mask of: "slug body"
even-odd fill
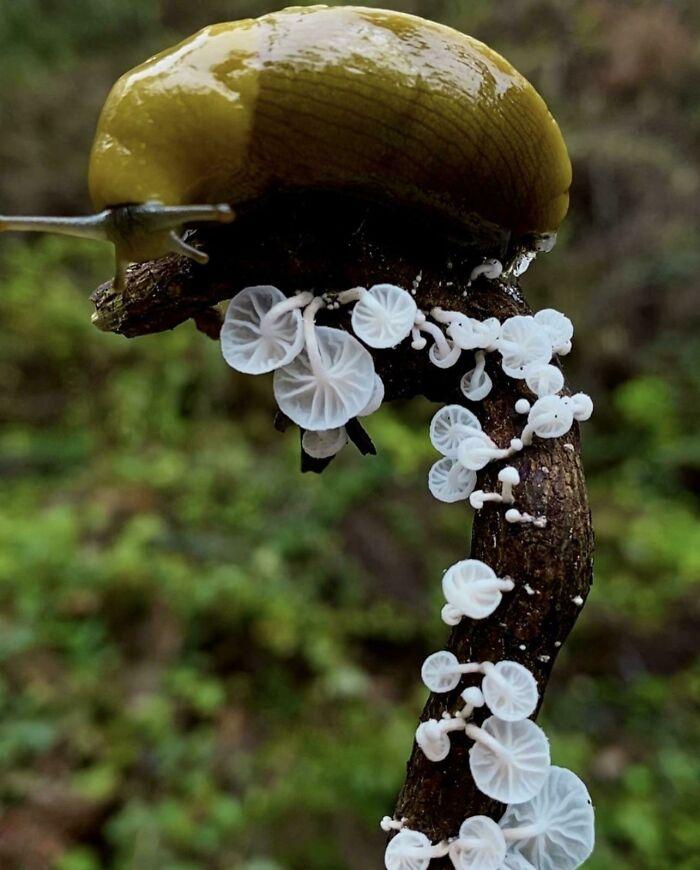
[[[518,236],[556,230],[567,210],[571,168],[561,133],[538,93],[507,61],[483,44],[452,29],[410,15],[360,7],[298,7],[248,20],[210,26],[124,75],[109,94],[99,122],[90,162],[90,191],[97,209],[154,201],[170,206],[226,202],[235,208],[280,190],[326,190],[344,192],[389,204],[425,209],[469,229],[475,215]]]

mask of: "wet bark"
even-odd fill
[[[412,291],[419,307],[426,311],[437,305],[482,319],[492,316],[502,319],[530,311],[514,279],[476,282],[468,287],[469,272],[487,255],[509,260],[515,253],[508,237],[488,233],[468,245],[454,240],[447,229],[357,203],[319,197],[281,197],[273,204],[245,214],[230,227],[206,228],[190,237],[211,255],[210,263],[203,267],[175,255],[131,268],[124,296],[116,296],[108,283],[93,293],[97,326],[131,337],[171,329],[191,317],[209,336],[216,337],[220,316],[214,306],[250,284],[274,284],[289,294],[301,289],[321,293],[389,281]],[[536,441],[511,460],[522,477],[515,496],[518,509],[548,519],[545,528],[505,523],[503,506],[488,504],[474,518],[470,555],[489,564],[499,576],[512,576],[516,584],[493,615],[482,621],[464,620],[450,632],[446,645],[461,661],[512,659],[533,671],[543,696],[555,658],[576,620],[591,584],[593,541],[577,426],[563,438]],[[429,364],[426,351],[415,352],[407,340],[394,350],[373,352],[376,368],[384,381],[387,400],[423,395],[436,403],[458,402],[472,409],[496,444],[504,446],[523,429],[524,418],[513,411],[518,397],[533,398],[523,383],[504,377],[495,354],[487,355],[487,370],[495,383],[489,397],[477,404],[466,401],[459,390],[460,376],[474,365],[473,354],[465,353],[455,367],[443,371]],[[435,842],[455,835],[465,817],[479,813],[498,818],[503,808],[476,790],[468,766],[469,743],[463,735],[451,735],[452,749],[445,762],[431,763],[414,744],[394,814]],[[467,677],[452,694],[430,696],[420,718],[424,720],[461,707],[459,694],[470,681]],[[494,490],[501,463],[493,463],[479,474],[478,487]],[[348,328],[348,311],[320,312],[318,322]],[[433,861],[433,867],[450,867],[448,858]]]

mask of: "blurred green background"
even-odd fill
[[[173,333],[130,341],[92,329],[88,293],[111,273],[111,252],[85,243],[14,237],[0,243],[0,867],[12,870],[195,870],[340,870],[379,867],[384,846],[377,820],[394,805],[424,692],[417,677],[421,658],[444,642],[436,577],[467,549],[466,511],[433,502],[424,481],[432,456],[426,430],[428,404],[384,409],[369,421],[381,455],[367,460],[349,450],[320,478],[298,474],[297,438],[273,432],[270,381],[237,377],[221,362],[218,347],[186,324]],[[700,7],[694,2],[407,0],[384,5],[442,20],[485,40],[511,60],[542,91],[564,131],[575,164],[572,209],[554,253],[536,262],[523,281],[533,304],[558,306],[574,319],[578,333],[566,367],[573,384],[595,396],[596,414],[583,430],[597,534],[596,581],[589,603],[558,663],[543,714],[556,761],[584,775],[597,807],[598,844],[591,870],[700,868],[699,480]],[[76,214],[86,210],[85,166],[98,110],[117,74],[208,22],[260,14],[285,4],[252,0],[2,0],[0,18],[0,211]]]

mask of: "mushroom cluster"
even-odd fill
[[[279,409],[303,430],[302,447],[308,455],[320,459],[332,457],[349,442],[345,425],[354,418],[368,416],[381,406],[384,396],[384,385],[375,371],[372,356],[359,340],[344,330],[316,325],[315,318],[320,308],[355,301],[352,320],[354,332],[370,347],[389,347],[405,338],[413,328],[416,306],[410,294],[392,285],[378,285],[368,290],[358,288],[339,295],[335,303],[328,302],[326,297],[303,292],[289,298],[272,285],[243,288],[229,303],[221,333],[221,348],[224,359],[234,370],[249,374],[274,373],[273,390]]]
[[[564,768],[550,765],[541,786],[535,795],[518,803],[509,803],[499,823],[481,814],[465,819],[455,838],[433,845],[424,834],[408,829],[402,821],[397,835],[390,841],[385,854],[385,867],[389,870],[425,870],[432,858],[448,855],[455,870],[575,870],[585,862],[592,852],[594,843],[594,813],[591,800],[585,785],[575,774]]]
[[[501,448],[484,430],[476,413],[456,403],[437,410],[430,423],[430,441],[441,456],[431,468],[427,480],[432,496],[446,503],[466,501],[478,511],[488,503],[503,506],[505,521],[543,528],[547,519],[517,510],[515,492],[521,481],[519,469],[506,463],[498,473],[499,492],[477,489],[477,473],[493,461],[512,459],[537,438],[561,438],[577,420],[588,420],[594,407],[587,394],[563,395],[564,379],[552,356],[569,353],[574,329],[566,316],[550,308],[525,316],[480,321],[460,313],[434,308],[428,313],[420,310],[409,292],[391,283],[319,295],[304,291],[288,298],[274,286],[247,287],[230,301],[221,333],[222,356],[234,370],[251,374],[273,373],[274,394],[280,410],[302,430],[302,448],[311,457],[327,460],[348,444],[348,423],[377,411],[384,398],[384,385],[375,371],[370,349],[387,349],[407,340],[415,351],[427,348],[429,362],[442,369],[455,365],[465,351],[474,353],[474,365],[461,377],[460,388],[467,400],[477,403],[488,396],[494,382],[486,370],[487,354],[497,352],[504,375],[523,381],[531,399],[521,396],[514,411],[528,417],[520,435]],[[456,870],[572,870],[586,860],[593,845],[593,812],[586,788],[572,772],[551,766],[549,744],[543,730],[531,720],[540,698],[534,674],[517,661],[460,662],[452,652],[445,650],[428,655],[420,671],[427,689],[438,694],[454,692],[464,676],[480,681],[461,690],[459,708],[419,724],[414,738],[427,759],[438,764],[450,754],[452,734],[470,742],[469,765],[474,783],[483,794],[508,806],[499,824],[483,815],[467,818],[453,838],[434,844],[424,834],[385,816],[381,828],[394,833],[384,856],[388,870],[426,870],[432,858],[448,856]],[[452,565],[442,577],[444,623],[454,626],[464,618],[478,620],[491,616],[516,583],[511,577],[501,577],[485,562],[467,558]],[[322,308],[332,310],[351,304],[351,332],[315,323]],[[473,278],[500,279],[501,263],[488,261],[474,270]],[[482,708],[490,714],[477,726],[473,714]]]

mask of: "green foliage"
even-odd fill
[[[424,485],[431,454],[426,432],[428,404],[382,410],[369,424],[380,451],[374,460],[347,452],[320,478],[298,474],[298,440],[273,432],[270,380],[235,377],[221,361],[218,347],[186,324],[172,333],[130,341],[92,329],[88,294],[111,270],[109,251],[52,239],[3,240],[0,249],[0,474],[0,866],[11,868],[147,870],[335,870],[377,866],[383,839],[376,822],[393,806],[423,694],[416,676],[422,657],[442,643],[436,576],[466,550],[467,512],[434,504]],[[451,21],[496,45],[538,83],[562,120],[576,161],[573,210],[556,253],[533,266],[525,281],[532,301],[564,308],[577,322],[576,348],[566,367],[574,384],[593,393],[598,407],[583,435],[598,543],[595,584],[585,612],[563,652],[544,709],[555,759],[586,778],[598,809],[598,847],[588,866],[595,870],[697,867],[700,843],[696,812],[700,757],[698,633],[700,344],[697,339],[697,216],[687,192],[699,170],[689,157],[700,106],[690,82],[698,63],[682,32],[691,6],[654,3],[415,3],[391,4]],[[56,90],[101,52],[116,66],[212,19],[231,17],[230,3],[72,3],[43,15],[44,4],[18,0],[0,9],[0,83],[15,75],[18,99],[32,100],[38,78],[54,77]],[[636,45],[623,35],[642,21],[666,61],[661,71],[651,62],[635,66]],[[629,108],[637,98],[645,138],[629,148]],[[235,16],[261,13],[270,3],[236,3]],[[28,169],[29,197],[40,198],[44,179]],[[24,129],[28,145],[44,136],[39,122]],[[81,195],[61,178],[62,194],[77,205]],[[0,178],[2,196],[13,196],[10,175]]]

